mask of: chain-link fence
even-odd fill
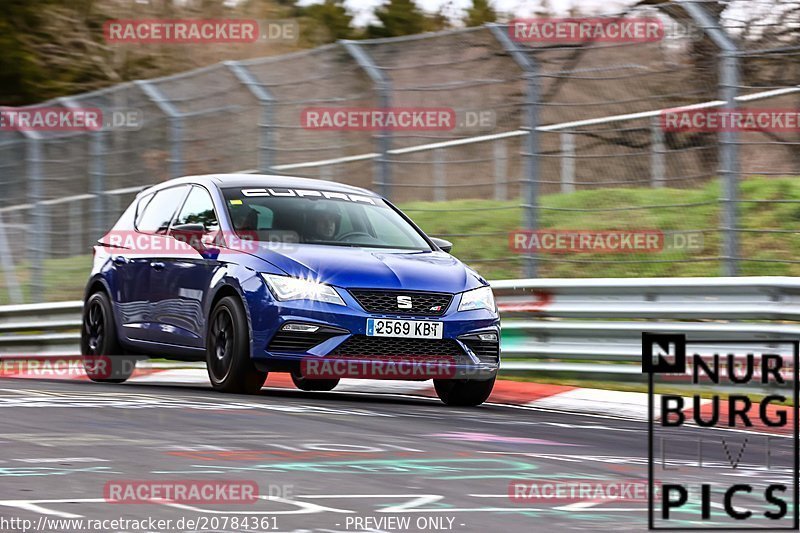
[[[134,111],[139,124],[87,132],[0,130],[0,246],[6,283],[0,301],[53,300],[78,297],[89,266],[91,243],[107,229],[141,188],[180,175],[245,171],[313,177],[373,188],[401,206],[431,234],[453,240],[455,254],[490,278],[530,276],[608,276],[754,274],[794,274],[800,271],[795,254],[800,216],[800,185],[795,185],[800,163],[798,131],[713,131],[671,130],[664,125],[665,109],[686,108],[708,110],[731,108],[798,109],[800,71],[797,3],[753,2],[673,2],[633,9],[621,15],[625,19],[658,19],[663,29],[659,39],[631,42],[591,39],[563,42],[518,39],[512,23],[393,39],[341,42],[312,50],[261,59],[220,64],[174,76],[136,82],[42,104],[47,107],[100,108],[108,118],[113,112]],[[319,108],[449,108],[455,115],[454,127],[443,130],[313,129],[302,123],[304,110]],[[657,248],[626,253],[579,249],[548,250],[532,246],[532,237],[548,231],[659,232]],[[755,19],[756,7],[780,6]]]

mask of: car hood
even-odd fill
[[[457,259],[444,252],[412,252],[400,250],[312,245],[299,245],[280,247],[264,245],[254,254],[279,268],[291,276],[315,279],[321,282],[345,288],[368,288],[412,290],[456,293],[485,285],[484,279]]]

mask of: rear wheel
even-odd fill
[[[81,351],[84,368],[91,381],[107,383],[121,383],[127,380],[135,370],[136,358],[125,356],[123,350],[118,341],[113,315],[111,303],[105,292],[100,291],[93,294],[86,300],[83,311],[83,321],[81,331]]]
[[[291,377],[294,384],[298,389],[305,391],[325,391],[325,392],[333,390],[338,384],[340,380],[338,379],[315,379],[307,378],[296,372],[292,372]]]
[[[268,373],[257,370],[251,360],[249,350],[249,338],[247,320],[241,304],[236,298],[229,296],[221,299],[215,306],[211,314],[206,346],[206,356],[208,373],[213,388],[223,392],[254,394],[261,390]]]
[[[485,402],[489,397],[492,391],[496,377],[486,380],[434,380],[434,387],[438,396],[446,405],[453,406],[476,406]]]

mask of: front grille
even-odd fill
[[[462,341],[478,358],[483,363],[487,363],[496,364],[499,360],[499,343],[494,341],[483,341],[479,339],[462,339]]]
[[[350,292],[362,307],[369,312],[421,316],[440,316],[445,313],[453,298],[452,294],[445,293],[402,291],[358,290],[351,290]],[[411,299],[411,308],[405,309],[398,307],[398,296]]]
[[[272,339],[268,346],[268,351],[287,352],[305,352],[317,345],[337,335],[341,335],[347,332],[340,332],[328,330],[321,330],[316,332],[310,333],[287,331],[279,331]]]
[[[331,355],[344,356],[403,356],[407,357],[422,356],[445,356],[460,357],[466,355],[458,343],[451,339],[416,339],[402,338],[372,337],[361,335],[356,335],[351,337],[335,349]]]

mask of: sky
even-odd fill
[[[627,5],[634,4],[636,0],[547,0],[551,9],[557,13],[566,13],[571,7],[576,6],[588,14],[611,13],[618,12]],[[520,17],[530,16],[541,4],[541,0],[489,0],[497,11],[511,13],[515,16]],[[423,9],[429,12],[436,12],[445,5],[448,13],[455,18],[461,18],[464,9],[471,5],[471,0],[415,0]],[[345,0],[345,4],[355,17],[355,25],[362,26],[367,24],[371,21],[371,14],[375,7],[381,4],[386,0]],[[300,4],[304,5],[315,3],[315,0],[301,0]]]

